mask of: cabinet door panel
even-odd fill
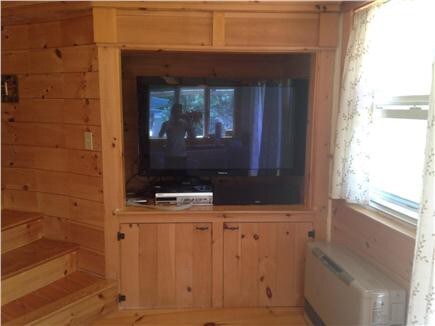
[[[120,242],[120,247],[121,251],[120,260],[121,271],[120,275],[121,293],[128,297],[128,301],[121,302],[121,307],[133,308],[139,306],[139,269],[140,262],[139,257],[139,246],[140,242],[139,237],[139,226],[136,224],[125,225],[123,223],[120,227],[120,232],[124,233],[125,239]]]
[[[135,286],[138,287],[140,293],[139,302],[133,306],[142,307],[150,307],[157,304],[156,299],[158,297],[157,274],[158,276],[157,241],[158,237],[157,234],[158,224],[140,224],[137,225],[139,232],[139,240],[137,245],[140,249],[137,259],[140,273],[140,278],[138,275],[138,284]],[[128,274],[131,272],[129,268],[122,266],[122,274]],[[126,302],[131,306],[131,301],[126,293]],[[121,249],[124,241],[129,241],[127,232],[126,234],[126,239],[121,242]],[[121,251],[121,257],[125,252]]]
[[[307,233],[312,227],[311,223],[227,223],[224,227],[224,303],[225,307],[236,306],[290,306],[303,305],[303,275],[305,248],[308,238]]]
[[[121,292],[126,295],[126,301],[121,306],[131,308],[172,307],[209,307],[211,303],[211,225],[207,223],[179,223],[175,224],[129,224],[121,225],[121,231],[125,233],[125,239],[121,241],[121,259],[123,263],[121,267]]]

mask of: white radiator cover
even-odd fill
[[[327,325],[391,325],[405,325],[406,305],[406,291],[375,267],[346,248],[323,242],[313,242],[308,244],[305,271],[305,288],[304,293],[306,302],[310,305],[306,305],[306,313],[310,311],[309,306],[313,309],[322,322]]]

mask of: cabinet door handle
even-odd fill
[[[204,231],[209,229],[209,227],[207,226],[201,226],[203,227],[197,226],[195,229],[199,231]]]
[[[224,224],[224,230],[231,230],[229,231],[239,230],[239,227],[237,226],[230,226],[225,223]]]

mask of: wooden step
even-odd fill
[[[1,268],[2,276],[2,304],[7,303],[48,284],[53,282],[75,271],[77,264],[77,255],[78,245],[70,243],[42,238],[29,244],[2,254],[2,264]]]
[[[75,272],[69,275],[2,306],[1,320],[3,325],[58,325],[83,324],[103,315],[116,309],[117,303],[117,289],[116,282],[104,280],[84,272]]]
[[[2,253],[18,248],[41,238],[43,234],[43,225],[42,220],[43,216],[39,213],[33,213],[9,210],[2,210],[1,219],[2,237],[1,241]]]

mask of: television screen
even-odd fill
[[[231,80],[173,77],[138,77],[139,103],[140,149],[139,151],[140,174],[152,176],[161,175],[232,175],[251,176],[268,175],[272,176],[283,175],[303,176],[304,172],[308,102],[308,79],[256,80]]]

